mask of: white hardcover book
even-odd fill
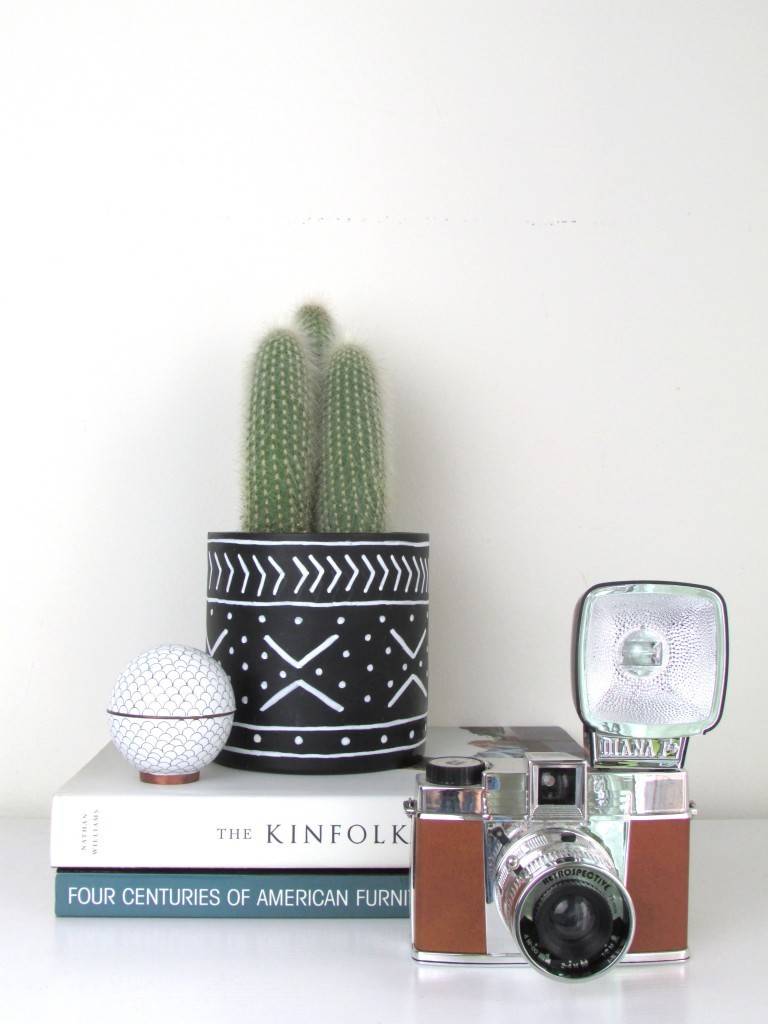
[[[402,803],[413,794],[418,766],[375,773],[340,775],[302,775],[239,771],[214,764],[203,770],[199,782],[186,785],[165,786],[142,783],[136,770],[109,744],[54,795],[51,828],[51,864],[59,868],[354,869],[399,869],[408,867],[410,827]],[[561,729],[430,728],[427,740],[428,755],[519,756],[527,749],[562,749],[570,739]]]

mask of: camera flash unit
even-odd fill
[[[585,594],[579,609],[575,653],[575,683],[577,708],[584,723],[593,763],[636,768],[679,768],[683,764],[688,737],[711,730],[721,718],[727,675],[727,611],[722,596],[712,588],[690,584],[642,581],[599,584]]]

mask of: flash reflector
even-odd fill
[[[603,742],[592,747],[598,761],[635,763],[647,759],[662,763],[680,763],[687,737],[713,729],[721,716],[727,673],[727,617],[724,601],[718,592],[705,586],[656,582],[627,582],[597,585],[589,590],[581,603],[576,650],[576,694],[580,714],[586,726]],[[661,740],[667,744],[631,744],[632,739]],[[616,742],[615,736],[627,739],[625,743]]]

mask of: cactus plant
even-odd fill
[[[381,399],[375,369],[368,354],[356,345],[344,344],[331,353],[325,378],[321,423],[318,490],[316,503],[315,528],[321,532],[382,532],[385,528],[385,463]]]
[[[311,450],[312,408],[309,373],[305,351],[298,337],[291,331],[280,329],[271,332],[262,341],[253,364],[247,415],[243,525],[246,531],[292,533],[310,530],[313,471]]]
[[[381,401],[375,369],[366,351],[350,343],[334,348],[335,327],[327,310],[316,304],[304,304],[296,313],[297,332],[275,329],[262,342],[254,362],[248,407],[243,526],[247,532],[381,532],[385,522],[385,466]]]
[[[322,307],[304,305],[296,313],[295,330],[273,330],[262,342],[254,360],[248,404],[243,529],[247,535],[209,533],[207,635],[208,649],[231,679],[239,714],[218,762],[241,769],[304,773],[376,771],[413,764],[422,754],[426,733],[428,672],[428,535],[385,533],[385,467],[381,398],[374,365],[363,348],[334,341],[333,321]],[[285,652],[310,651],[312,685],[286,672],[288,663],[300,665]],[[410,656],[395,686],[392,635]],[[262,640],[276,652],[252,656]]]

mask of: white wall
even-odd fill
[[[259,335],[309,294],[326,298],[339,318],[374,350],[389,379],[396,481],[392,525],[432,533],[432,723],[556,723],[576,727],[568,680],[572,606],[588,584],[608,579],[654,577],[711,583],[730,601],[733,658],[727,713],[719,730],[691,745],[694,794],[706,815],[768,813],[762,746],[766,723],[766,317],[768,8],[755,2],[302,2],[3,0],[0,4],[0,411],[4,456],[0,806],[5,813],[45,813],[51,791],[107,739],[103,710],[115,676],[138,650],[171,639],[203,645],[206,530],[236,527],[242,368]]]

